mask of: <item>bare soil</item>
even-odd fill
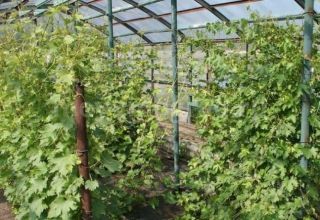
[[[0,190],[0,220],[14,220],[14,216],[12,214],[10,205],[8,204],[3,194],[3,192],[4,191]]]

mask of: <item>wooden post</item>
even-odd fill
[[[79,172],[80,178],[81,176],[85,182],[90,179],[89,169],[88,156],[88,144],[86,127],[85,108],[84,91],[84,87],[79,81],[76,85],[75,111],[76,134],[77,150],[77,154],[81,162],[79,166]],[[81,198],[82,220],[88,220],[92,219],[91,200],[90,191],[83,186],[81,189]]]

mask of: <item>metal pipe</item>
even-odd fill
[[[89,168],[88,155],[88,145],[86,125],[85,111],[84,90],[84,86],[80,82],[76,84],[75,112],[76,134],[76,138],[77,154],[80,160],[79,168],[79,173],[80,177],[82,177],[84,181],[90,180]],[[91,198],[90,191],[83,186],[81,188],[81,196],[82,218],[83,220],[87,220],[92,219]]]
[[[108,0],[108,43],[109,57],[112,59],[114,59],[114,43],[113,26],[113,21],[112,4],[112,0]]]
[[[246,70],[248,73],[249,67],[248,69],[249,63],[249,45],[250,44],[246,43]]]
[[[192,108],[191,104],[193,100],[192,94],[191,96],[189,93],[188,100],[188,114],[187,123],[191,123],[192,115]],[[192,75],[193,69],[191,65],[188,72],[188,79],[189,83],[191,86],[192,88],[193,84]],[[191,44],[190,47],[190,53],[192,59],[193,52],[193,48]]]
[[[178,64],[177,43],[177,0],[171,0],[171,8],[172,14],[171,19],[171,23],[172,37],[171,35],[172,41],[172,68],[173,90],[173,114],[172,118],[173,128],[173,140],[174,162],[175,185],[179,186],[179,181],[180,183],[179,176],[179,126],[178,105]]]
[[[312,54],[313,29],[314,17],[314,0],[306,0],[305,3],[304,27],[304,46],[303,50],[304,56],[304,69],[302,79],[302,83],[305,85],[304,88],[308,88],[311,77],[312,72],[311,68],[312,68],[311,64]],[[302,101],[301,124],[301,132],[300,141],[301,145],[305,147],[309,144],[309,137],[310,129],[309,118],[311,106],[311,102],[309,92],[304,90],[302,96]],[[306,170],[308,166],[308,162],[306,158],[302,157],[300,161],[300,166]]]
[[[154,69],[155,71],[154,66],[154,57],[152,57],[151,62],[151,90],[152,100],[152,104],[156,103],[155,102],[154,91],[155,86],[154,85]],[[154,52],[155,51],[152,51],[152,56]]]
[[[200,85],[191,85],[187,83],[179,82],[178,85],[185,88],[199,88],[199,89],[203,87]],[[172,86],[172,82],[171,81],[161,80],[153,80],[154,85],[155,84],[166,85]],[[150,83],[153,81],[146,79],[145,82]],[[201,82],[200,80],[199,82]]]
[[[75,8],[75,13],[78,14],[79,12],[79,5],[78,0],[76,3],[75,1],[74,10]],[[78,20],[75,20],[74,27],[75,32],[77,33],[77,26],[80,24],[76,21]]]
[[[208,63],[206,65],[206,86],[208,87],[209,86],[209,82],[210,74],[211,69]],[[205,60],[208,60],[209,55],[209,51],[207,49],[206,51]]]

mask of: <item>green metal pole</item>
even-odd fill
[[[250,44],[246,43],[246,70],[248,73],[249,68],[248,70],[249,58],[249,45]]]
[[[311,72],[312,65],[311,67],[312,49],[313,31],[314,13],[314,0],[306,0],[305,3],[304,27],[304,50],[303,48],[304,56],[304,70],[303,74],[302,81],[306,88],[308,88],[311,77],[312,71]],[[311,104],[309,93],[308,91],[303,91],[302,100],[301,124],[301,131],[300,142],[303,146],[307,146],[309,143],[309,132],[310,128],[309,119]],[[302,157],[300,161],[301,167],[306,170],[308,165],[308,163],[305,157]]]
[[[174,166],[175,182],[179,187],[179,181],[180,183],[179,176],[179,126],[178,105],[178,67],[177,46],[177,0],[171,0],[172,19],[171,23],[172,35],[172,66],[173,94],[173,115],[172,119],[173,127],[173,140],[174,162]]]
[[[114,59],[114,43],[113,26],[113,19],[112,4],[112,0],[108,0],[108,35],[109,57],[112,59]]]
[[[78,14],[79,14],[79,3],[77,0],[75,3],[75,7],[74,10],[75,8],[75,13]],[[77,34],[77,27],[79,24],[80,23],[76,20],[74,25],[74,29]]]
[[[191,106],[193,99],[192,95],[189,94],[188,101],[189,102],[188,105],[188,117],[187,122],[190,123],[191,123],[192,117],[192,104]],[[191,88],[189,89],[192,89],[192,85],[193,81],[192,78],[192,74],[193,70],[191,65],[188,73],[188,78]],[[190,47],[190,52],[191,58],[193,53],[193,48],[191,44]]]
[[[154,89],[155,88],[154,83],[154,69],[155,71],[154,66],[154,57],[152,57],[151,62],[152,67],[151,68],[151,86],[152,100],[152,104],[155,104]]]
[[[209,65],[207,63],[206,68],[207,68],[206,73],[206,85],[208,88],[209,84],[209,78],[210,72],[211,70]],[[205,57],[206,61],[207,60],[209,56],[209,52],[207,49]]]

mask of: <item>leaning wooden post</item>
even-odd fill
[[[84,87],[79,81],[76,85],[75,111],[76,134],[77,148],[77,154],[80,160],[79,170],[80,178],[81,176],[85,182],[90,179],[89,169],[88,156],[88,144],[86,127],[85,108],[84,91]],[[81,189],[81,196],[82,218],[83,220],[87,220],[92,219],[91,200],[90,191],[83,186]]]

